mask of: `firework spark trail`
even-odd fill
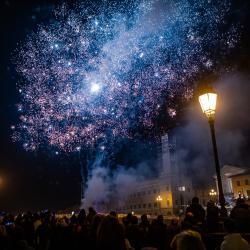
[[[237,41],[237,26],[232,26],[223,32],[220,28],[230,12],[230,2],[223,0],[215,4],[213,1],[199,0],[194,3],[185,0],[173,1],[151,1],[138,2],[132,6],[125,3],[118,12],[115,7],[101,5],[96,13],[101,13],[93,16],[91,7],[69,9],[64,4],[55,11],[55,21],[47,25],[41,25],[36,32],[30,35],[16,56],[17,70],[23,77],[23,81],[18,84],[18,90],[21,96],[21,101],[17,106],[20,116],[20,123],[16,126],[12,126],[14,140],[23,142],[25,150],[35,150],[41,146],[48,145],[67,152],[79,151],[82,145],[93,145],[100,139],[112,141],[112,138],[130,136],[130,128],[136,124],[140,124],[149,130],[153,125],[155,117],[159,114],[159,110],[164,101],[162,97],[167,95],[170,100],[179,95],[183,98],[190,98],[192,94],[192,86],[188,84],[189,80],[203,70],[212,68],[217,64],[213,54],[214,48],[219,48],[216,53],[225,54],[230,48],[234,47]],[[174,117],[176,113],[175,106],[168,106],[169,117]]]

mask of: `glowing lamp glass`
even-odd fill
[[[199,100],[203,113],[205,113],[207,117],[212,117],[215,113],[216,108],[217,94],[215,93],[206,93],[200,96],[199,95]]]

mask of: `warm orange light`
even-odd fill
[[[205,113],[208,118],[213,117],[215,113],[216,107],[217,95],[216,93],[208,92],[210,93],[206,93],[200,96],[199,95],[199,100],[203,113]]]
[[[214,189],[211,189],[211,191],[209,193],[210,196],[216,196],[217,194],[216,190],[215,192]]]
[[[162,198],[159,194],[156,199],[158,201],[162,201]]]

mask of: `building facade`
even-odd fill
[[[224,165],[221,170],[222,183],[223,189],[224,194],[226,199],[229,203],[238,198],[246,198],[246,199],[250,198],[250,170],[236,166],[228,165]],[[217,181],[216,176],[214,176],[216,181],[217,185]]]
[[[231,176],[232,186],[233,192],[233,196],[235,199],[240,198],[250,199],[250,171],[244,171],[246,172],[237,175]]]
[[[159,214],[168,215],[174,215],[185,209],[188,204],[189,205],[194,194],[191,181],[190,179],[186,177],[178,167],[176,155],[176,143],[173,139],[170,143],[168,134],[162,137],[161,143],[160,162],[160,169],[158,178],[143,181],[135,184],[132,188],[133,192],[129,193],[125,200],[123,208],[121,208],[119,212],[127,213],[132,211],[137,214],[144,214],[155,215]]]

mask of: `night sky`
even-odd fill
[[[38,1],[7,0],[0,3],[1,21],[0,31],[1,37],[1,85],[0,112],[1,116],[0,129],[0,179],[0,208],[13,210],[24,209],[43,209],[48,208],[54,210],[71,207],[79,203],[80,195],[79,152],[62,152],[53,148],[43,148],[31,152],[24,150],[22,143],[12,141],[11,125],[19,123],[19,116],[16,105],[21,101],[16,85],[20,78],[15,69],[14,55],[19,46],[32,31],[36,30],[38,24],[49,24],[53,17],[53,9],[64,1]],[[152,165],[157,154],[156,149],[158,139],[161,134],[174,127],[180,127],[186,123],[184,116],[187,104],[192,103],[193,99],[184,101],[176,96],[174,100],[169,100],[167,93],[161,104],[160,111],[154,115],[153,121],[154,125],[152,129],[146,126],[139,125],[130,129],[129,134],[126,139],[115,141],[113,148],[107,148],[109,162],[111,168],[115,169],[117,165],[132,166],[137,164],[141,161],[146,161]],[[238,34],[239,38],[236,46],[225,56],[216,58],[217,54],[212,56],[217,62],[216,67],[237,70],[245,74],[249,74],[250,66],[249,47],[250,41],[249,18],[250,5],[247,0],[241,1],[234,0],[231,8],[234,10],[227,20],[228,23],[240,23]],[[168,106],[177,110],[177,115],[172,119]],[[83,145],[81,160],[86,164],[85,149]],[[248,154],[250,140],[243,150],[244,155]],[[206,75],[206,71],[202,70],[194,79]],[[196,152],[191,153],[189,157],[193,158]],[[244,134],[248,138],[250,134]],[[94,2],[97,6],[99,1]],[[139,53],[139,57],[144,55]]]

